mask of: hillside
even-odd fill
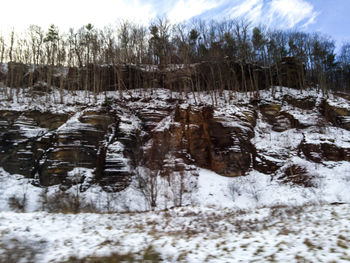
[[[48,191],[62,191],[79,188],[82,196],[96,195],[104,191],[121,195],[131,210],[145,210],[153,207],[159,209],[180,205],[195,202],[192,197],[200,186],[202,175],[202,167],[225,177],[213,182],[231,185],[227,195],[237,207],[243,204],[273,205],[288,202],[348,202],[350,146],[349,121],[350,104],[347,99],[332,93],[326,97],[314,89],[300,91],[292,89],[277,87],[273,90],[261,90],[257,99],[256,94],[224,91],[217,99],[217,105],[213,102],[212,94],[196,93],[196,103],[191,93],[185,94],[162,89],[150,90],[133,90],[122,93],[110,92],[99,94],[97,98],[83,91],[76,91],[75,96],[64,94],[64,103],[58,103],[59,92],[55,89],[48,94],[39,92],[33,95],[30,90],[22,89],[18,95],[13,91],[13,102],[3,99],[1,103],[1,165],[4,169],[2,177],[2,209],[8,209],[6,199],[21,191],[3,185],[14,178],[20,178],[28,193],[39,193],[43,187],[50,186]],[[147,205],[133,205],[141,198],[145,199]],[[214,199],[224,191],[212,194]],[[210,198],[198,198],[201,202]]]

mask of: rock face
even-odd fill
[[[208,103],[212,94],[201,94],[196,103],[178,93],[173,93],[167,90],[153,91],[147,95],[141,92],[131,92],[121,97],[106,98],[95,105],[87,103],[78,104],[65,113],[43,112],[39,110],[30,109],[21,111],[9,108],[0,111],[0,166],[10,173],[23,175],[33,179],[33,183],[42,186],[59,185],[64,190],[77,183],[81,184],[80,190],[84,192],[91,184],[99,184],[105,191],[120,191],[128,187],[138,166],[143,166],[164,176],[174,172],[192,171],[198,167],[209,169],[223,176],[243,176],[253,171],[271,175],[282,182],[312,187],[313,175],[309,173],[306,163],[325,165],[329,162],[350,161],[350,138],[347,123],[350,114],[348,101],[332,99],[322,100],[318,95],[313,93],[302,95],[297,90],[278,91],[272,96],[270,92],[261,92],[260,97],[252,102],[249,97],[238,95],[234,100],[229,92],[224,93],[217,106]],[[75,168],[84,168],[92,173],[80,172]]]
[[[113,119],[105,112],[86,111],[74,122],[69,123],[57,130],[57,131],[53,136],[53,142],[52,149],[46,151],[41,161],[42,163],[39,169],[39,175],[41,184],[46,185],[51,185],[63,182],[67,172],[71,170],[75,167],[95,168],[98,162],[99,154],[102,154],[101,143],[107,131],[109,125],[113,123]]]
[[[28,177],[32,177],[35,172],[37,164],[43,154],[51,146],[49,131],[56,128],[67,120],[67,116],[63,115],[47,113],[41,113],[34,111],[30,111],[23,113],[12,111],[0,111],[1,134],[0,157],[2,166],[11,173],[15,173],[22,174]]]
[[[350,130],[350,109],[347,107],[343,107],[335,105],[330,104],[327,100],[324,100],[322,104],[322,109],[324,114],[327,119],[337,126],[345,129]]]
[[[168,113],[168,117],[163,117],[167,124],[162,126],[162,122],[151,131],[147,149],[145,153],[146,162],[154,169],[161,169],[167,160],[167,156],[173,156],[174,159],[180,159],[187,165],[194,164],[201,167],[209,169],[226,176],[240,176],[245,174],[248,169],[252,167],[254,152],[254,146],[250,143],[250,139],[254,136],[253,125],[249,120],[250,116],[254,121],[254,111],[247,111],[245,115],[238,116],[234,114],[226,113],[222,115],[211,106],[187,106],[186,105],[173,107],[173,111]],[[158,109],[153,116],[158,117],[164,110]],[[155,118],[149,118],[147,123]]]
[[[213,107],[205,107],[199,107],[177,108],[175,114],[175,122],[179,123],[174,129],[176,133],[182,134],[178,138],[177,148],[185,147],[190,155],[199,166],[209,169],[226,176],[237,176],[244,175],[247,170],[251,167],[253,161],[252,156],[254,149],[249,140],[254,136],[253,127],[247,118],[241,120],[237,116],[229,114],[225,116],[216,115]]]
[[[350,161],[350,148],[337,146],[333,143],[323,143],[317,144],[305,143],[300,144],[300,148],[303,153],[306,157],[308,159],[314,162],[319,163],[323,161],[336,161],[334,162],[343,161]]]
[[[255,148],[249,140],[254,136],[254,128],[256,117],[254,109],[247,109],[243,112],[221,112],[210,106],[179,106],[178,100],[166,101],[157,105],[140,97],[137,102],[129,101],[123,105],[124,102],[117,102],[110,108],[86,109],[81,112],[58,115],[33,111],[23,113],[15,111],[2,111],[1,116],[2,147],[1,164],[7,171],[24,175],[35,180],[36,184],[46,186],[59,184],[66,188],[75,183],[77,179],[67,176],[76,167],[92,169],[94,173],[92,178],[85,178],[90,184],[98,183],[107,190],[116,191],[123,189],[129,184],[132,173],[132,167],[142,164],[150,168],[159,170],[163,172],[174,157],[176,161],[173,169],[179,171],[189,168],[192,164],[209,169],[226,176],[242,176],[253,166]]]
[[[306,110],[312,110],[315,108],[316,104],[315,98],[309,97],[305,97],[301,99],[289,95],[285,95],[283,98],[283,100],[287,102],[289,104],[295,107]]]
[[[32,111],[23,113],[12,111],[1,111],[1,151],[0,155],[1,165],[6,170],[11,173],[23,174],[27,177],[36,179],[35,183],[45,186],[60,184],[68,187],[74,182],[66,175],[76,167],[95,169],[95,176],[90,182],[97,182],[104,186],[107,185],[119,189],[127,186],[129,181],[129,169],[127,161],[123,162],[121,158],[114,160],[115,155],[123,157],[123,149],[116,149],[116,132],[119,122],[117,115],[104,109],[96,111],[88,110],[71,116],[37,112]]]

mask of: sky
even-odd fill
[[[157,16],[167,16],[173,23],[185,21],[194,18],[201,18],[205,20],[240,17],[244,17],[254,24],[264,24],[272,28],[289,29],[293,28],[309,32],[320,32],[330,36],[336,41],[338,48],[344,41],[350,41],[350,0],[169,0],[165,1],[157,0],[28,0],[1,0],[0,32],[9,32],[13,28],[20,33],[32,24],[48,28],[50,24],[54,24],[62,30],[67,30],[72,27],[77,28],[90,23],[100,28],[109,25],[114,25],[122,19],[128,19],[138,23],[146,24]]]

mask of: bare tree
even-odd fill
[[[154,210],[154,209],[157,205],[157,201],[159,190],[159,183],[158,185],[160,172],[159,170],[152,170],[148,168],[141,168],[139,167],[136,171],[135,178],[134,178],[136,182],[136,189],[141,193],[150,209]]]
[[[180,171],[178,172],[174,172],[170,174],[169,182],[172,193],[174,206],[179,207],[180,207],[184,204],[183,203],[184,194],[186,190],[185,179],[185,175],[184,171]]]

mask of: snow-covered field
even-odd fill
[[[191,206],[155,212],[116,214],[52,214],[41,212],[26,213],[0,212],[0,262],[73,262],[73,257],[78,258],[110,256],[136,262],[142,262],[147,259],[151,262],[313,262],[350,262],[350,205],[344,205],[298,206],[263,208],[252,211],[228,209],[204,206]]]
[[[105,213],[49,213],[40,211],[39,201],[41,190],[26,183],[19,177],[10,182],[0,182],[3,213],[0,211],[0,262],[73,262],[77,258],[117,257],[132,262],[147,260],[167,262],[287,262],[350,262],[350,203],[330,205],[332,201],[340,201],[349,197],[349,182],[345,184],[329,179],[329,185],[321,189],[311,189],[281,185],[262,174],[253,173],[241,178],[226,178],[204,169],[199,169],[198,188],[185,202],[185,207],[149,212]],[[131,189],[113,196],[104,195],[95,187],[83,197],[101,204],[101,208],[105,208],[108,201],[111,209],[124,209],[128,204],[128,209],[141,210],[145,202],[140,194]],[[7,203],[3,196],[10,196],[7,190],[20,195],[26,191],[29,204],[27,213],[12,212],[4,207]],[[232,183],[236,187],[234,192],[230,191]]]

